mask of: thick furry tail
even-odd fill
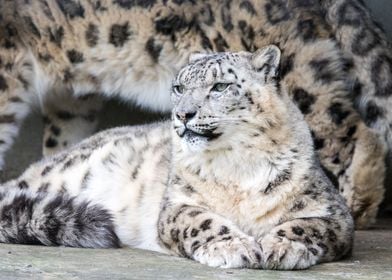
[[[385,139],[388,142],[389,150],[392,150],[392,109],[392,69],[392,49],[382,28],[373,20],[369,11],[361,0],[324,0],[319,2],[325,11],[327,23],[331,26],[337,41],[348,55],[353,58],[353,91],[357,106],[363,118],[367,124],[377,130]]]
[[[34,193],[23,189],[8,187],[0,191],[0,243],[7,243],[32,244],[39,244],[53,246],[59,245],[73,247],[104,248],[120,247],[120,243],[115,231],[112,215],[100,205],[91,203],[69,195],[60,193],[54,194],[43,192]]]

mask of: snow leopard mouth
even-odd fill
[[[204,130],[200,132],[197,132],[188,128],[185,128],[185,130],[179,136],[182,138],[186,137],[184,138],[190,139],[200,137],[204,138],[209,141],[213,140],[221,136],[223,134],[221,133],[214,133],[214,130],[216,129],[210,130]]]

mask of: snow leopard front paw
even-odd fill
[[[297,241],[292,241],[284,237],[275,236],[271,235],[268,235],[258,241],[263,251],[262,256],[262,263],[261,265],[263,269],[279,269],[283,270],[300,269],[304,269],[310,267],[316,263],[316,259],[310,252],[306,246],[302,243]]]
[[[261,259],[262,253],[259,244],[251,237],[233,237],[232,239],[224,238],[220,240],[210,241],[196,249],[193,255],[193,259],[202,263],[213,267],[230,268],[261,268]]]

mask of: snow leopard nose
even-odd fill
[[[179,111],[181,112],[176,112],[176,117],[181,121],[186,124],[189,121],[193,118],[194,118],[197,112],[195,111]]]

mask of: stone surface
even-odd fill
[[[318,265],[308,270],[298,271],[271,271],[240,269],[218,269],[208,267],[187,259],[163,255],[152,252],[132,249],[84,249],[0,244],[0,280],[21,278],[44,279],[180,279],[280,279],[300,280],[315,279],[321,280],[340,279],[370,280],[375,279],[392,279],[392,219],[383,219],[372,230],[356,232],[355,248],[352,257],[343,261]]]

